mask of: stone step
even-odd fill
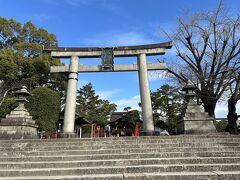
[[[63,147],[77,146],[106,146],[111,145],[109,146],[118,145],[125,145],[154,144],[188,144],[193,143],[193,144],[197,143],[201,144],[208,144],[217,143],[221,144],[234,143],[240,143],[240,137],[238,140],[238,138],[233,140],[229,139],[210,139],[204,140],[206,139],[196,140],[178,140],[180,141],[175,140],[167,141],[159,140],[155,141],[151,140],[147,141],[127,141],[129,142],[123,141],[101,141],[92,143],[88,143],[80,140],[76,142],[60,142],[58,141],[54,142],[49,142],[29,143],[0,143],[0,147],[8,148],[6,147],[13,148],[28,148],[51,147],[55,147],[59,146]]]
[[[240,142],[219,143],[213,142],[194,142],[190,143],[154,143],[134,144],[118,144],[112,145],[112,144],[92,145],[78,145],[74,144],[70,146],[69,145],[55,146],[30,146],[20,145],[15,145],[11,147],[0,147],[0,152],[3,151],[31,151],[35,150],[42,151],[49,151],[64,150],[87,150],[108,149],[112,149],[139,148],[174,148],[178,148],[183,147],[181,148],[192,147],[209,147],[207,148],[214,147],[220,148],[229,147],[240,147]]]
[[[239,180],[240,178],[240,171],[227,171],[229,172],[221,171],[209,171],[205,172],[173,172],[153,173],[127,173],[123,174],[123,179],[126,180],[144,180],[148,179],[155,180]]]
[[[37,176],[19,177],[7,177],[1,178],[0,176],[0,180],[121,180],[125,179],[123,174],[103,174],[105,175],[99,174],[96,174],[92,175],[80,175],[82,176],[77,175],[73,175],[51,176]],[[132,178],[131,180],[133,180]],[[141,176],[140,177],[141,179]]]
[[[40,139],[10,140],[0,140],[0,144],[2,143],[6,144],[25,143],[31,144],[38,143],[48,142],[53,143],[68,143],[75,142],[88,143],[107,142],[105,143],[112,142],[117,142],[122,141],[123,143],[125,142],[127,143],[131,141],[152,141],[150,142],[157,140],[165,142],[170,140],[174,141],[178,141],[193,140],[210,140],[208,141],[215,140],[232,140],[234,141],[240,138],[240,135],[225,135],[212,134],[208,135],[188,135],[168,136],[163,136],[139,137],[120,137],[100,138],[95,138],[69,139]]]
[[[51,148],[58,147],[65,147],[80,146],[78,147],[85,146],[89,147],[98,146],[132,146],[130,145],[137,146],[144,146],[152,144],[156,145],[157,144],[164,146],[164,145],[169,146],[175,145],[178,146],[185,146],[183,145],[190,146],[195,144],[199,144],[200,146],[204,145],[204,146],[209,144],[210,145],[214,144],[225,145],[237,143],[240,144],[240,138],[238,139],[233,141],[229,140],[224,140],[226,141],[221,140],[205,141],[204,140],[200,141],[194,141],[196,140],[188,141],[170,141],[156,142],[152,141],[144,142],[132,142],[124,143],[118,142],[120,143],[114,142],[110,142],[106,143],[102,142],[96,143],[95,144],[75,142],[73,143],[42,143],[30,144],[26,143],[6,144],[0,144],[0,150],[6,148],[42,148],[47,147]]]
[[[108,154],[102,154],[82,155],[60,155],[57,153],[53,156],[12,156],[0,157],[0,162],[22,162],[47,161],[73,161],[80,160],[78,161],[85,160],[95,160],[126,159],[132,159],[153,158],[170,158],[191,157],[240,157],[240,152],[232,151],[205,151],[203,152],[165,152],[157,153],[159,152],[151,153],[128,153],[112,154],[106,153]]]
[[[145,179],[157,180],[161,179],[162,180],[204,180],[208,179],[215,180],[239,180],[240,178],[240,171],[227,171],[229,172],[221,171],[210,171],[206,172],[174,172],[152,173],[134,173],[112,174],[106,174],[84,175],[80,176],[76,175],[60,176],[43,176],[15,177],[8,177],[0,178],[0,180],[53,180],[147,180]]]
[[[182,158],[153,158],[131,159],[121,159],[99,160],[93,160],[75,161],[77,160],[71,161],[49,161],[27,162],[0,162],[0,169],[4,170],[5,169],[22,169],[43,168],[59,168],[82,167],[111,166],[125,166],[146,165],[151,165],[178,164],[210,164],[239,163],[240,161],[240,157],[209,157],[193,158],[186,157]]]
[[[216,150],[220,152],[223,151],[236,151],[240,152],[240,146],[226,147],[228,146],[223,146],[221,147],[174,147],[162,148],[164,147],[156,148],[134,148],[114,149],[107,149],[87,150],[63,150],[51,151],[38,151],[38,149],[31,151],[23,151],[25,150],[19,151],[2,151],[0,157],[6,156],[52,156],[56,155],[56,153],[59,155],[82,155],[111,154],[133,153],[148,153],[175,152],[197,152],[212,151],[216,151]]]
[[[194,140],[196,139],[178,140],[157,140],[131,141],[98,141],[89,143],[85,141],[81,141],[81,140],[74,142],[63,142],[59,141],[45,142],[40,140],[39,142],[33,143],[0,143],[0,147],[32,147],[53,146],[65,146],[74,145],[83,146],[102,145],[118,145],[143,144],[158,144],[156,143],[163,144],[172,144],[191,143],[239,143],[240,138],[233,139],[229,139],[225,138],[227,139],[202,139]]]
[[[111,167],[107,166],[95,167],[88,167],[66,168],[48,168],[34,169],[36,168],[28,169],[0,169],[0,177],[7,177],[38,176],[50,176],[65,175],[63,176],[70,175],[80,175],[103,174],[112,174],[135,173],[149,173],[172,172],[180,172],[185,171],[192,172],[201,171],[205,172],[210,171],[239,171],[240,167],[240,163],[234,163],[228,164],[224,163],[226,164],[189,164],[177,165],[173,164],[163,165],[151,165],[129,166],[117,166]]]
[[[0,179],[54,179],[97,179],[101,180],[112,179],[110,180],[119,179],[131,180],[160,179],[172,180],[183,179],[202,179],[240,179],[240,136],[223,135],[213,134],[196,135],[141,137],[133,137],[81,139],[58,139],[36,140],[20,140],[0,141]]]

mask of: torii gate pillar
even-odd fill
[[[144,125],[144,130],[143,134],[146,135],[154,135],[154,128],[152,111],[152,107],[150,94],[148,78],[147,67],[146,54],[139,54],[138,57],[138,67],[139,79],[140,95],[141,99],[142,115],[142,119],[144,120],[143,127]]]
[[[67,90],[66,101],[64,117],[63,134],[62,132],[61,137],[69,138],[71,137],[75,137],[76,135],[74,132],[75,119],[76,103],[77,90],[78,74],[78,68],[79,60],[78,56],[72,56],[71,59],[69,69],[68,81]]]

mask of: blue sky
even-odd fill
[[[195,0],[170,0],[166,1],[162,0],[20,0],[0,0],[0,16],[8,18],[13,18],[20,22],[24,23],[31,20],[37,27],[42,27],[55,34],[59,42],[59,46],[76,46],[80,47],[95,46],[139,45],[143,44],[164,42],[168,40],[161,30],[162,29],[169,32],[174,30],[176,26],[178,16],[186,16],[186,12],[191,13],[214,9],[220,1],[216,0],[203,0],[199,1]],[[139,94],[138,75],[134,72],[129,73],[85,73],[79,74],[79,87],[89,82],[93,84],[95,90],[100,96],[118,104],[118,110],[122,110],[126,105],[137,109],[139,100]],[[151,90],[155,90],[165,83],[164,79],[159,79],[157,73],[151,73],[149,76]],[[168,50],[164,56],[147,57],[149,61],[154,62],[158,59],[175,60],[174,50]],[[233,13],[240,12],[240,1],[234,0],[225,0],[224,2]],[[227,105],[223,103],[216,108],[216,116],[221,117],[226,116]],[[126,63],[132,63],[136,62],[136,58],[119,58],[114,60],[117,64]],[[81,59],[80,64],[100,64],[100,59]]]

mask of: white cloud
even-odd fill
[[[228,116],[227,115],[228,110],[227,103],[225,102],[220,102],[222,103],[218,103],[216,106],[215,111],[215,116],[221,118]]]
[[[116,90],[109,90],[107,91],[97,91],[96,94],[99,95],[100,99],[108,99],[120,91]]]
[[[226,100],[224,103],[224,101],[220,103],[217,103],[215,111],[215,116],[220,118],[224,118],[227,117],[228,111],[228,106]],[[240,101],[236,106],[237,115],[238,114],[240,114]]]
[[[102,34],[98,34],[97,36],[89,38],[84,40],[83,38],[82,43],[83,41],[86,45],[97,46],[116,46],[129,45],[148,44],[152,43],[156,43],[157,42],[153,40],[148,38],[145,34],[133,31],[129,31],[131,32],[110,32]]]
[[[138,104],[140,101],[140,97],[141,96],[137,95],[129,98],[120,99],[115,101],[110,102],[113,103],[117,104],[117,111],[123,111],[124,108],[129,106],[130,107],[133,109],[135,109],[140,110],[140,106],[139,108]]]

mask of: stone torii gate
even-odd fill
[[[165,50],[172,48],[172,42],[166,42],[164,43],[154,44],[134,46],[122,46],[106,48],[93,47],[87,48],[49,47],[43,47],[43,51],[51,53],[51,57],[66,58],[71,58],[70,65],[60,66],[51,66],[51,73],[58,73],[63,72],[68,73],[68,83],[65,109],[64,120],[63,133],[60,137],[74,137],[74,127],[76,104],[78,74],[78,72],[115,72],[134,71],[138,71],[139,77],[140,91],[144,132],[145,135],[154,135],[154,127],[152,113],[152,108],[151,101],[147,70],[166,70],[166,63],[147,63],[146,56],[153,55],[160,55],[165,54]],[[132,64],[114,65],[113,57],[131,57],[133,56],[137,56],[137,64]],[[89,66],[79,65],[79,59],[84,58],[98,58],[102,58],[102,65],[94,66]]]

